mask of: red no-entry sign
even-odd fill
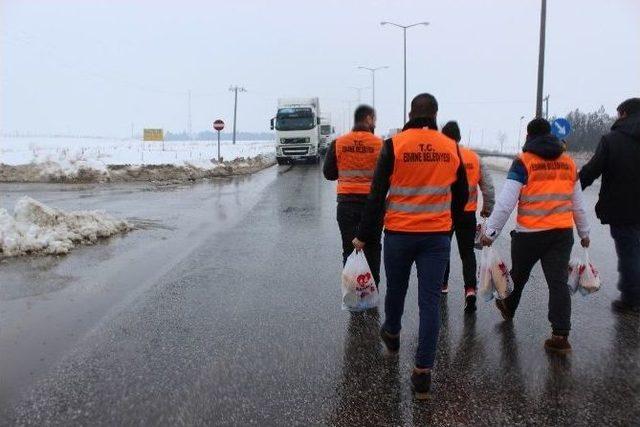
[[[224,129],[224,125],[225,125],[223,120],[218,119],[213,122],[213,126],[216,131],[220,131]]]

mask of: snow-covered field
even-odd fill
[[[13,216],[5,209],[0,208],[0,258],[30,254],[65,254],[78,244],[93,244],[100,239],[132,230],[132,226],[124,220],[116,219],[101,211],[87,211],[65,212],[45,205],[29,197],[25,196],[18,200],[15,206]]]
[[[156,166],[163,165],[171,172],[188,170],[190,176],[195,173],[197,178],[210,174],[233,174],[237,169],[243,174],[273,163],[275,155],[274,141],[238,141],[235,145],[228,141],[221,142],[221,150],[222,164],[217,162],[217,141],[182,141],[148,142],[130,139],[121,140],[115,139],[19,137],[3,137],[0,141],[0,167],[4,169],[0,176],[3,181],[59,181],[79,179],[86,181],[106,181],[125,177],[121,166],[127,166],[137,171],[133,174],[127,174],[127,178],[133,178],[141,170],[155,170],[153,179],[163,179]],[[143,181],[147,178],[147,174],[142,174]]]
[[[488,167],[492,169],[505,172],[508,171],[513,161],[513,159],[503,157],[491,156],[481,158],[483,163]]]

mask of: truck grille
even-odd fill
[[[282,151],[283,155],[290,155],[294,156],[301,155],[307,155],[309,148],[310,147],[285,147],[287,148],[282,148]]]
[[[282,144],[304,144],[308,143],[307,140],[307,138],[282,138],[281,141]]]

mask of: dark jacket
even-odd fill
[[[337,180],[339,175],[335,145],[337,140],[333,140],[328,147],[323,166],[323,173],[326,179],[333,181]],[[367,194],[337,194],[337,202],[350,202],[365,203],[367,198]],[[357,125],[351,131],[361,131],[372,132],[369,128]]]
[[[602,181],[598,201],[595,208],[597,216],[603,224],[622,225],[635,225],[640,224],[640,114],[636,114],[617,120],[613,125],[610,133],[603,136],[593,157],[580,171],[580,179],[583,189],[591,185],[596,179],[602,175]]]
[[[547,160],[554,160],[561,156],[565,150],[563,145],[559,139],[550,134],[549,135],[537,136],[528,138],[523,147],[522,151],[531,153],[539,156]],[[516,158],[513,162],[506,178],[517,181],[524,185],[527,185],[527,172],[525,166],[519,158]]]
[[[364,242],[370,241],[375,235],[380,219],[384,215],[386,198],[390,185],[390,179],[393,173],[395,158],[392,138],[384,141],[375,170],[370,193],[369,193],[357,235],[358,239]],[[463,162],[461,161],[457,173],[457,180],[451,185],[452,197],[451,209],[454,225],[464,221],[464,208],[468,199],[468,183]],[[437,130],[437,125],[434,119],[419,118],[408,121],[403,130],[426,127]],[[387,233],[402,234],[449,234],[449,232],[439,233],[406,233],[387,231]],[[458,155],[461,159],[460,153],[458,148]]]

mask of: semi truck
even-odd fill
[[[321,118],[320,131],[321,134],[320,151],[321,154],[325,154],[331,141],[334,139],[335,130],[331,123],[330,118]]]
[[[316,163],[320,162],[321,126],[319,99],[315,98],[284,98],[278,99],[278,109],[275,117],[271,119],[271,130],[276,129],[276,158],[279,165],[291,163],[300,160]]]

